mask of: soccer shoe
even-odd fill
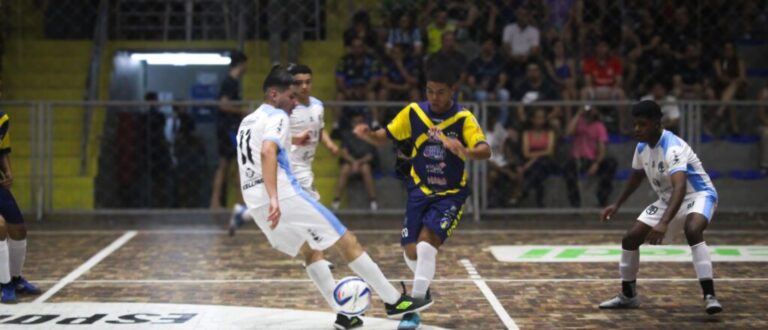
[[[0,302],[6,304],[15,304],[17,301],[15,289],[12,283],[13,282],[5,284],[0,284],[0,288],[1,294]]]
[[[234,207],[230,218],[229,225],[229,236],[233,236],[238,228],[242,226],[244,222],[243,218],[243,214],[247,208],[241,204],[237,203]]]
[[[706,295],[705,300],[704,298],[705,306],[705,310],[707,314],[715,314],[721,312],[723,308],[714,295]]]
[[[43,293],[39,288],[20,276],[13,278],[11,284],[15,289],[16,293],[24,294],[37,295]]]
[[[631,298],[627,297],[621,292],[619,295],[600,304],[599,307],[601,309],[631,309],[639,307],[640,303],[638,296],[633,297]]]
[[[357,316],[349,317],[339,313],[334,324],[334,328],[340,330],[344,330],[358,328],[363,326],[363,320]]]
[[[421,311],[428,308],[433,304],[433,300],[414,298],[407,295],[403,294],[398,301],[393,304],[389,304],[385,303],[385,307],[386,313],[388,318],[393,318],[409,313],[413,313]]]
[[[421,320],[418,313],[409,313],[404,315],[401,321],[398,326],[397,330],[417,330],[422,328]]]

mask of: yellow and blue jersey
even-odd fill
[[[10,120],[8,114],[4,113],[5,112],[0,112],[0,154],[10,153],[11,149],[11,143],[9,129]]]
[[[409,190],[417,188],[425,195],[437,195],[441,196],[458,194],[467,192],[467,180],[468,174],[465,167],[465,159],[456,155],[444,148],[439,139],[435,137],[430,137],[429,130],[434,127],[440,128],[446,137],[457,139],[467,148],[473,148],[479,144],[487,142],[484,134],[473,114],[456,103],[448,112],[441,114],[432,113],[428,102],[410,103],[387,125],[386,130],[389,137],[398,141],[410,140],[413,147],[411,155],[411,167],[409,180]]]

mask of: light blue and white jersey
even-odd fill
[[[271,141],[278,145],[278,153],[277,158],[278,162],[277,181],[278,198],[281,200],[297,194],[298,183],[291,171],[289,156],[291,141],[290,124],[288,114],[284,111],[267,104],[263,104],[241,121],[237,136],[237,161],[239,169],[241,189],[244,200],[249,208],[259,207],[268,204],[269,198],[263,180],[261,158],[262,142]]]
[[[634,170],[644,170],[653,189],[662,201],[669,202],[673,189],[670,176],[676,172],[685,171],[687,175],[687,187],[686,196],[694,194],[704,194],[714,197],[717,201],[717,193],[700,160],[687,143],[670,131],[664,130],[658,143],[652,147],[645,143],[638,143],[634,155],[632,166]]]
[[[310,140],[308,144],[303,146],[292,145],[291,148],[290,158],[294,173],[302,184],[307,180],[311,185],[312,171],[311,167],[315,156],[317,146],[321,138],[324,125],[324,110],[323,103],[314,97],[310,97],[308,106],[300,103],[295,107],[290,116],[290,132],[293,137],[307,130],[310,130]]]

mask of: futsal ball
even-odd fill
[[[358,316],[364,313],[371,306],[371,291],[367,283],[362,278],[352,276],[344,278],[338,282],[334,290],[334,300],[340,313],[349,316]]]

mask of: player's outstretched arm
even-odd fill
[[[321,141],[326,148],[335,156],[339,154],[339,148],[327,132],[328,131],[322,130],[321,137]]]
[[[280,211],[278,202],[277,179],[277,161],[278,145],[272,141],[263,141],[260,155],[261,159],[263,180],[269,199],[269,207],[267,220],[272,223],[270,226],[273,230],[278,224],[280,216]]]
[[[386,131],[384,128],[382,128],[372,131],[367,124],[360,124],[353,128],[353,132],[361,139],[371,144],[376,145],[382,145],[388,142],[388,139]]]
[[[601,220],[604,221],[609,220],[618,210],[621,206],[636,190],[646,177],[646,174],[644,170],[634,170],[617,201],[613,204],[605,208],[601,213]]]

